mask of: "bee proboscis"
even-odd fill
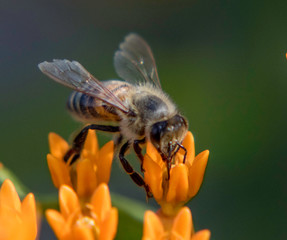
[[[135,172],[125,157],[126,152],[133,146],[135,152],[141,162],[141,170],[144,171],[142,150],[140,145],[150,141],[157,150],[166,164],[169,178],[172,161],[175,154],[181,147],[184,151],[186,156],[186,151],[181,144],[188,130],[188,122],[179,112],[176,106],[166,94],[162,90],[159,79],[155,61],[150,47],[138,34],[129,34],[120,45],[114,56],[114,63],[117,74],[126,81],[114,80],[100,81],[88,72],[81,64],[76,61],[62,60],[53,60],[53,62],[43,62],[38,65],[41,71],[57,82],[74,90],[71,95],[67,103],[68,110],[72,113],[73,116],[82,122],[90,124],[81,130],[74,140],[71,148],[66,154],[64,158],[66,162],[72,157],[70,164],[77,160],[82,149],[89,129],[99,130],[109,132],[118,133],[117,144],[119,147],[119,159],[125,170],[137,185],[144,187],[148,197],[152,196],[149,187],[144,181],[142,177],[139,173]],[[116,123],[116,126],[112,125],[108,125],[108,122]],[[99,122],[106,122],[107,124],[100,125]]]

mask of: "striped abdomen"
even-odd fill
[[[67,107],[71,114],[78,120],[84,122],[110,121],[121,121],[119,114],[118,116],[118,111],[115,107],[104,102],[96,98],[83,93],[74,91],[70,96],[67,103]],[[106,81],[102,82],[114,95],[118,97],[123,101],[126,95],[126,91],[130,89],[131,85],[125,82],[114,80]]]

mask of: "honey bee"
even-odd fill
[[[185,117],[180,114],[176,106],[167,95],[163,91],[159,79],[155,61],[150,46],[138,34],[129,34],[120,45],[114,56],[114,64],[117,74],[126,81],[114,80],[100,81],[92,75],[77,61],[61,60],[53,60],[53,62],[43,62],[38,65],[39,69],[45,74],[57,82],[74,90],[70,96],[67,103],[67,107],[74,117],[84,123],[89,123],[74,139],[72,147],[66,154],[64,158],[66,162],[72,157],[69,163],[71,164],[76,161],[79,156],[82,149],[89,129],[118,133],[117,144],[119,147],[119,159],[124,169],[130,176],[137,185],[145,188],[148,197],[153,197],[149,187],[139,173],[135,171],[125,157],[128,150],[133,147],[136,154],[141,162],[141,170],[143,173],[143,158],[141,145],[150,141],[157,150],[166,164],[168,172],[168,180],[170,177],[170,169],[175,154],[181,147],[187,155],[186,149],[181,144],[188,130],[188,122]],[[108,122],[112,122],[117,125],[109,125]],[[104,122],[104,124],[99,124],[99,122]]]

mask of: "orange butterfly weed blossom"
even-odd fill
[[[65,162],[63,158],[69,147],[68,143],[60,136],[54,133],[50,133],[48,138],[49,140],[50,152],[47,156],[47,161],[48,165],[54,185],[58,189],[64,184],[73,188],[81,199],[89,199],[99,184],[104,183],[108,184],[110,178],[112,159],[113,161],[114,145],[113,141],[110,141],[104,145],[100,150],[99,148],[96,134],[93,130],[89,130],[83,149],[79,158],[76,163],[71,165]]]
[[[142,240],[164,240],[168,239],[173,240],[209,240],[210,236],[210,231],[205,229],[195,233],[194,230],[191,211],[188,207],[182,207],[175,216],[165,216],[160,210],[157,214],[151,211],[146,211],[144,218],[144,223],[143,236]]]
[[[80,239],[87,240],[109,240],[114,239],[117,231],[118,217],[118,213],[117,209],[111,206],[111,200],[108,187],[105,183],[101,183],[94,192],[90,199],[90,201],[83,204],[74,190],[70,187],[66,185],[61,185],[59,192],[59,196],[60,212],[53,209],[48,209],[46,212],[46,217],[50,225],[54,231],[58,239],[65,240],[76,240]]]
[[[52,132],[49,136],[50,147],[51,153],[47,157],[49,167],[54,185],[60,189],[59,197],[60,205],[60,212],[53,210],[48,210],[46,214],[48,221],[54,230],[59,239],[77,239],[72,236],[81,236],[81,239],[112,239],[115,237],[117,225],[117,211],[108,204],[109,208],[102,205],[103,209],[110,209],[106,214],[108,220],[102,221],[101,225],[96,219],[100,218],[92,210],[95,206],[99,207],[104,202],[110,202],[110,200],[100,200],[105,198],[99,194],[94,198],[94,193],[99,185],[107,184],[109,180],[114,148],[112,141],[108,143],[99,149],[95,133],[91,130],[89,133],[79,160],[71,166],[63,161],[63,157],[69,148],[69,145],[60,137]],[[183,205],[196,195],[201,185],[208,159],[209,154],[208,150],[202,152],[195,157],[194,140],[191,132],[188,132],[183,142],[183,145],[187,151],[186,161],[183,163],[184,152],[179,150],[172,165],[170,172],[170,179],[167,181],[167,172],[166,165],[152,144],[147,143],[147,147],[143,166],[145,170],[144,175],[145,181],[150,187],[156,201],[160,204],[161,208],[157,213],[147,211],[144,218],[144,230],[143,239],[161,239],[155,236],[162,236],[162,239],[182,239],[205,240],[209,239],[210,233],[207,229],[194,233],[191,214],[190,210]],[[108,238],[99,238],[100,235],[111,231],[105,227],[105,221],[110,223],[109,229],[113,229]],[[69,201],[74,205],[69,207]],[[64,183],[67,186],[61,187]],[[75,200],[66,200],[71,198]],[[66,208],[70,210],[63,210]]]
[[[143,166],[145,170],[144,175],[146,182],[150,187],[155,199],[161,207],[156,213],[149,211],[145,212],[144,223],[143,240],[155,240],[159,239],[182,240],[208,240],[210,237],[210,230],[202,230],[194,234],[194,232],[191,213],[189,208],[182,206],[197,194],[202,183],[210,151],[206,150],[195,156],[194,138],[191,132],[188,132],[183,142],[183,146],[187,151],[187,155],[184,164],[184,152],[179,150],[172,165],[170,172],[170,178],[168,181],[168,175],[166,165],[162,160],[160,156],[152,144],[148,143]]]
[[[49,133],[50,154],[47,155],[47,160],[53,183],[59,190],[59,196],[60,212],[49,208],[46,212],[46,217],[50,225],[58,238],[62,240],[85,239],[90,240],[94,239],[105,240],[114,239],[117,231],[118,219],[118,214],[117,209],[112,207],[111,203],[111,199],[108,186],[114,152],[114,146],[113,141],[108,142],[100,149],[99,149],[96,135],[94,131],[89,131],[83,149],[79,158],[75,163],[71,165],[65,162],[63,158],[69,147],[68,143],[58,135],[54,133]]]
[[[183,164],[184,154],[181,148],[176,155],[170,171],[170,178],[168,181],[166,163],[162,161],[161,157],[152,144],[148,143],[143,165],[145,171],[144,175],[146,183],[150,186],[155,199],[161,207],[163,213],[167,215],[175,215],[182,206],[197,194],[202,183],[208,159],[209,153],[208,149],[195,156],[194,139],[192,133],[188,132],[182,144],[188,152],[184,163]]]

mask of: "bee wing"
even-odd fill
[[[115,52],[114,59],[114,63],[116,71],[119,76],[125,80],[129,82],[151,82],[157,87],[161,88],[160,80],[159,79],[155,61],[151,49],[144,39],[138,35],[134,33],[127,35],[124,42],[119,45],[119,50]]]
[[[90,74],[78,61],[72,61],[66,60],[53,60],[53,62],[43,62],[38,65],[39,69],[45,74],[57,82],[70,88],[76,91],[81,92],[101,100],[117,108],[123,112],[127,113],[128,109],[118,97],[117,97],[108,89],[97,79]]]

